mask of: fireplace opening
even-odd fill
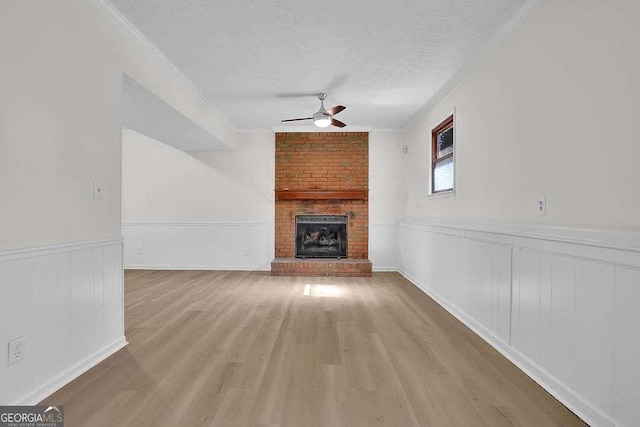
[[[347,258],[347,216],[323,215],[300,215],[296,217],[296,247],[295,256],[298,258]]]

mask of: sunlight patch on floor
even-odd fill
[[[304,288],[303,295],[305,296],[328,297],[338,297],[343,294],[343,290],[338,286],[333,285],[315,284],[306,284]]]

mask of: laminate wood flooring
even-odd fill
[[[129,345],[46,399],[42,404],[64,404],[67,426],[501,426],[576,426],[584,423],[486,343],[397,273],[377,273],[371,278],[307,278],[273,277],[264,272],[178,271],[126,271],[125,276],[125,325]]]

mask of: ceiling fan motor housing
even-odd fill
[[[282,122],[289,122],[307,120],[313,120],[314,125],[321,128],[325,128],[333,125],[337,127],[345,127],[346,125],[338,120],[333,119],[333,115],[343,111],[346,107],[339,105],[336,106],[327,111],[324,106],[324,101],[327,97],[327,93],[316,93],[317,96],[321,103],[320,108],[312,117],[282,120]]]

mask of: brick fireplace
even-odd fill
[[[368,256],[368,132],[318,132],[314,133],[276,133],[275,144],[275,257],[271,265],[271,275],[308,276],[371,276],[371,266]],[[346,230],[337,233],[333,229],[325,233],[319,227],[305,236],[296,234],[296,220],[304,222],[317,216],[326,216],[346,219]],[[295,253],[301,244],[300,239],[313,244],[315,239],[320,242],[313,250]],[[330,245],[345,244],[346,256],[331,255]]]

